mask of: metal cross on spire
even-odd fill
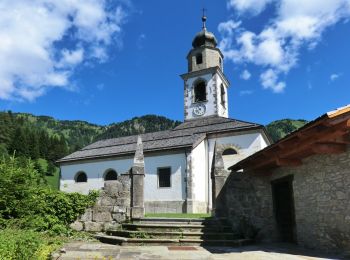
[[[207,9],[203,8],[202,11],[203,12],[202,17],[203,27],[202,27],[205,31],[206,27],[206,19],[207,21],[206,13]]]

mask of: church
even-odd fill
[[[228,89],[230,84],[224,73],[223,55],[217,47],[217,41],[213,33],[209,32],[206,27],[206,17],[202,16],[203,27],[201,31],[196,34],[192,42],[192,47],[187,56],[188,64],[188,71],[181,76],[184,82],[184,122],[172,130],[149,133],[145,134],[97,141],[59,160],[60,170],[60,190],[67,192],[78,192],[86,194],[91,190],[100,190],[106,182],[117,179],[121,174],[127,174],[132,166],[138,140],[142,140],[145,170],[144,185],[144,205],[146,213],[207,213],[212,211],[215,206],[214,202],[230,172],[229,167],[269,145],[271,141],[263,126],[259,124],[229,118],[229,110]]]

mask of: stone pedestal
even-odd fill
[[[132,188],[131,197],[131,219],[138,219],[143,218],[145,213],[144,200],[144,186],[145,168],[144,164],[143,145],[140,135],[138,138],[137,144],[134,161],[134,164],[131,169],[131,190]]]
[[[131,209],[131,215],[132,219],[138,219],[144,217],[145,208],[144,207],[144,178],[145,176],[144,171],[144,167],[137,166],[133,166],[131,170],[131,179],[132,184],[131,186],[132,190],[132,194],[131,201],[132,202]]]
[[[224,188],[226,180],[230,173],[226,170],[225,169],[223,160],[222,155],[223,150],[221,146],[219,145],[215,145],[215,149],[214,158],[213,164],[214,166],[212,170],[212,186],[213,206],[212,210],[215,216],[220,217],[220,216],[224,216],[226,212],[226,203],[224,193]]]

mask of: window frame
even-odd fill
[[[165,166],[161,167],[157,167],[157,188],[160,189],[171,189],[172,187],[172,167],[170,166]],[[161,169],[169,169],[169,182],[170,186],[168,187],[160,187],[160,184],[159,179],[160,181],[159,174],[159,170],[163,170]]]
[[[221,104],[225,109],[226,107],[226,93],[225,88],[223,84],[221,84],[220,87],[220,92]]]
[[[237,149],[236,149],[232,147],[230,147],[226,148],[224,151],[223,149],[222,156],[222,157],[225,156],[231,156],[239,154],[238,153]],[[231,154],[225,154],[224,155],[225,151],[229,151],[230,150],[235,151],[235,153]]]
[[[109,181],[113,181],[117,180],[118,176],[118,174],[116,170],[112,169],[108,169],[104,172],[103,176],[103,180],[104,182]],[[114,172],[116,175],[116,179],[114,180],[106,180],[106,177],[108,173],[111,173],[109,172]]]
[[[200,79],[196,80],[193,84],[193,103],[201,103],[208,102],[207,97],[208,97],[207,88],[207,83],[206,81],[202,79]],[[199,84],[200,84],[203,83],[204,85],[205,94],[205,98],[204,100],[196,101],[196,88],[197,88]]]
[[[203,63],[203,54],[201,53],[197,53],[195,56],[196,65],[204,64]],[[200,59],[200,62],[197,61]]]
[[[82,183],[86,183],[88,182],[88,178],[87,174],[83,171],[79,171],[75,174],[74,179],[75,183],[79,183],[78,184]],[[86,181],[78,181],[78,180],[79,175],[83,174],[84,174],[86,178]]]

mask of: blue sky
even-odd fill
[[[350,103],[350,36],[350,0],[344,0],[299,0],[245,0],[195,1],[184,0],[172,1],[148,0],[99,1],[95,0],[70,2],[66,1],[36,0],[29,5],[28,1],[15,1],[5,0],[0,3],[0,83],[0,110],[7,110],[52,116],[59,119],[84,120],[99,124],[108,124],[147,114],[162,115],[172,119],[183,120],[183,83],[179,75],[187,72],[186,56],[191,47],[192,38],[201,28],[201,8],[207,8],[207,28],[214,33],[225,56],[224,72],[231,83],[229,91],[229,117],[265,124],[277,119],[289,118],[310,120],[330,110]]]

